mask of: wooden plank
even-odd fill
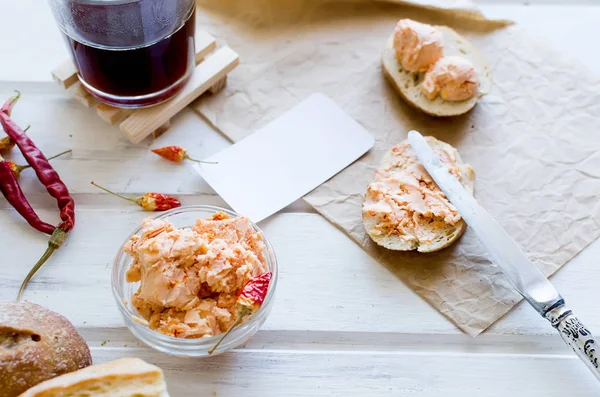
[[[237,53],[228,47],[222,47],[197,66],[189,82],[177,96],[167,102],[160,105],[149,108],[138,110],[120,125],[121,130],[132,142],[136,143],[140,142],[158,128],[170,119],[199,96],[224,77],[239,64],[239,57]]]
[[[159,137],[165,132],[169,129],[171,128],[171,121],[169,120],[152,133],[153,140]]]
[[[60,65],[51,71],[52,76],[54,80],[60,84],[63,88],[67,89],[69,88],[78,81],[77,70],[73,62],[70,59],[65,61]]]
[[[195,37],[196,64],[199,64],[209,53],[213,52],[216,48],[216,41],[214,37],[203,31],[197,31]]]
[[[274,246],[280,265],[280,279],[277,286],[277,295],[273,311],[262,329],[267,330],[370,333],[457,335],[457,343],[473,347],[471,338],[464,335],[445,318],[327,221],[317,214],[286,213],[276,215],[260,224]],[[100,193],[92,195],[96,201],[89,201],[86,195],[75,197],[78,205],[78,223],[67,243],[37,275],[25,295],[26,299],[41,303],[64,314],[78,326],[121,327],[122,322],[110,291],[110,271],[115,254],[130,232],[146,217],[154,215],[140,210],[133,204]],[[11,300],[16,293],[21,280],[46,246],[48,238],[34,231],[11,210],[0,210],[0,239],[5,247],[14,247],[2,251],[3,263],[20,264],[13,266],[0,266],[0,300]],[[590,330],[600,330],[600,309],[597,304],[600,294],[595,284],[600,274],[596,259],[600,248],[600,240],[551,279]],[[484,335],[555,335],[554,329],[525,303],[520,305]],[[177,194],[184,204],[215,204],[213,199]],[[56,210],[49,206],[41,208],[33,200],[41,218],[52,222],[57,219]],[[154,179],[154,190],[161,191],[161,185],[168,182],[165,176],[156,179],[150,172],[139,171],[149,179]],[[138,195],[106,180],[94,177],[96,181],[120,192]],[[82,177],[89,186],[90,175]],[[562,343],[557,336],[557,346]]]
[[[291,351],[270,349],[267,343],[261,350],[242,350],[206,359],[185,359],[157,353],[145,347],[125,348],[93,348],[92,352],[95,362],[103,362],[133,355],[154,363],[164,369],[170,395],[180,397],[219,396],[277,397],[296,396],[369,396],[470,397],[524,397],[541,396],[554,397],[565,396],[592,397],[598,395],[598,382],[578,359],[570,355],[529,355],[525,354],[505,355],[469,354],[408,353],[396,348],[388,352],[361,351],[357,352],[331,351],[317,352],[310,350]]]
[[[214,95],[221,91],[226,87],[227,81],[227,76],[226,76],[220,80],[214,85],[209,89],[209,92]]]
[[[75,98],[87,108],[91,108],[95,104],[97,100],[88,92],[80,82],[78,82],[72,87],[72,92]]]
[[[102,119],[111,125],[115,125],[131,113],[131,110],[127,109],[119,108],[108,105],[104,103],[99,103],[97,107],[97,113],[100,117]]]

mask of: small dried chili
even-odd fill
[[[0,123],[11,140],[15,142],[27,162],[34,170],[38,178],[50,195],[56,199],[60,210],[61,223],[53,231],[48,244],[48,248],[26,277],[22,284],[18,294],[18,301],[22,296],[23,292],[29,281],[37,271],[64,242],[75,223],[75,204],[69,193],[68,189],[41,151],[37,148],[33,142],[17,124],[9,116],[20,96],[20,92],[16,97],[10,98],[0,110]],[[25,219],[29,222],[36,224],[40,219],[32,211]],[[31,217],[32,213],[36,218]]]
[[[216,164],[218,163],[214,162],[208,162],[194,159],[190,157],[185,149],[181,147],[177,146],[169,146],[152,150],[152,152],[169,161],[178,163],[183,161],[188,160],[199,163]]]
[[[271,271],[260,275],[249,280],[238,295],[237,302],[237,306],[238,312],[236,320],[211,350],[209,350],[209,354],[213,353],[234,328],[238,326],[248,314],[255,313],[262,305],[266,297],[272,276]]]
[[[3,137],[5,138],[0,139],[0,155],[8,152],[14,147],[15,143],[8,137]]]
[[[136,203],[146,211],[165,211],[180,207],[181,203],[178,199],[159,193],[146,193],[143,195],[134,199],[123,196],[99,185],[92,181],[91,184],[100,189],[110,194],[128,201]]]

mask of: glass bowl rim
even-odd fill
[[[141,327],[155,339],[169,343],[174,343],[191,346],[197,345],[214,344],[223,336],[223,334],[202,338],[178,338],[166,335],[152,329],[148,326],[137,321],[136,318],[144,319],[137,314],[132,313],[124,302],[125,296],[118,291],[118,282],[114,282],[118,279],[119,267],[121,260],[126,254],[124,250],[125,245],[132,237],[140,232],[142,226],[140,225],[129,235],[120,247],[114,260],[111,275],[111,289],[119,310],[122,314],[126,314],[133,322]],[[230,335],[230,339],[235,339],[234,335],[239,334],[243,329],[243,325],[248,324],[255,318],[260,318],[262,313],[270,307],[275,291],[278,279],[278,263],[276,255],[272,245],[265,233],[255,223],[248,219],[249,224],[261,235],[265,244],[267,262],[270,266],[269,271],[273,273],[266,298],[260,308],[245,321],[237,327],[233,329]],[[188,205],[169,210],[150,218],[155,219],[163,219],[184,212],[202,211],[215,213],[220,212],[224,212],[233,217],[243,216],[234,211],[221,207],[210,205]]]

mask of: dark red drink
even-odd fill
[[[178,92],[188,80],[195,65],[195,49],[194,45],[195,23],[195,9],[193,1],[161,0],[116,0],[111,1],[93,0],[67,0],[71,16],[71,31],[62,30],[79,72],[80,79],[90,93],[107,103],[122,107],[139,107],[153,105],[170,98]]]

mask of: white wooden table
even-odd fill
[[[73,148],[73,157],[55,162],[56,168],[72,191],[78,205],[78,225],[64,248],[39,272],[25,297],[67,315],[91,345],[96,362],[135,355],[160,366],[166,371],[172,396],[298,396],[335,395],[394,396],[412,394],[423,396],[599,396],[600,386],[542,318],[523,303],[476,340],[462,333],[334,227],[300,201],[261,224],[275,246],[282,270],[274,310],[262,330],[244,347],[226,355],[204,360],[175,358],[155,352],[139,343],[124,327],[110,292],[110,271],[114,254],[122,241],[146,214],[134,206],[100,193],[89,184],[92,179],[127,194],[156,191],[179,195],[184,204],[224,204],[190,167],[166,164],[143,148],[130,145],[113,129],[94,117],[52,83],[48,71],[67,55],[47,8],[35,0],[10,1],[0,7],[0,98],[6,98],[14,88],[26,94],[16,113],[17,121],[32,125],[31,134],[47,154]],[[552,45],[600,72],[600,57],[595,40],[600,36],[600,8],[591,1],[567,6],[568,0],[526,5],[499,1],[480,2],[487,16],[512,18]],[[23,278],[45,247],[45,237],[31,230],[0,197],[0,300],[13,300]],[[596,242],[552,278],[584,323],[600,335],[600,292],[598,288],[600,243]],[[197,157],[209,156],[230,144],[191,111],[184,111],[175,121],[172,130],[152,145],[183,144]],[[44,219],[57,220],[55,205],[29,172],[22,176],[23,188]],[[47,97],[52,99],[42,111],[28,112],[34,103],[44,104]]]

